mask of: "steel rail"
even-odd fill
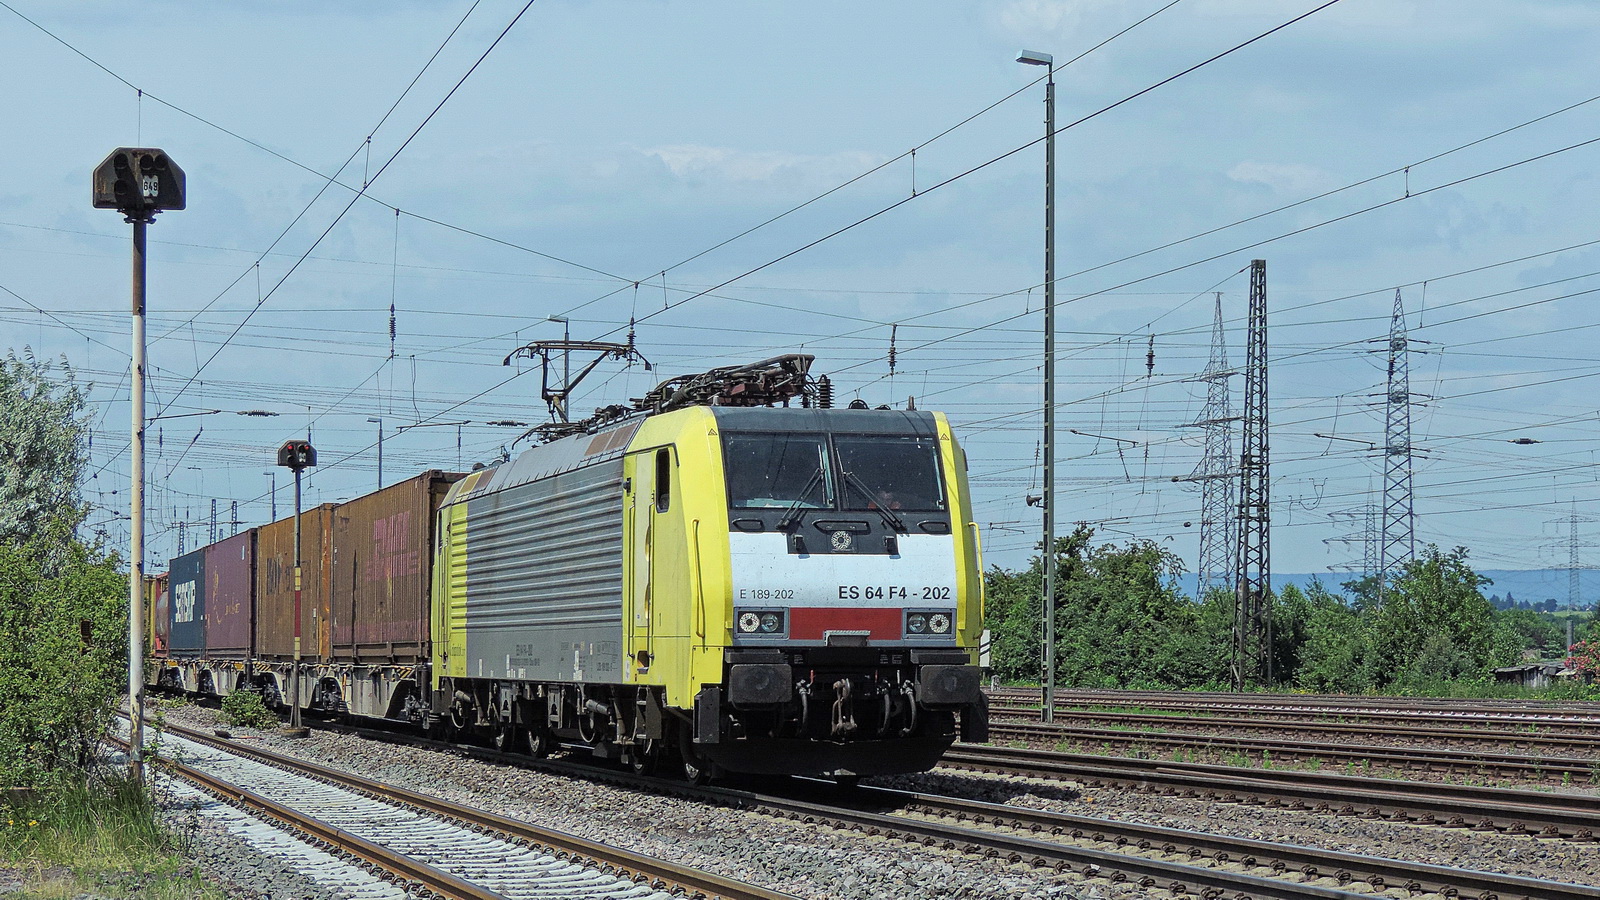
[[[872,836],[886,836],[947,850],[978,854],[1060,870],[1148,888],[1163,888],[1180,895],[1200,887],[1204,896],[1222,896],[1219,891],[1236,900],[1356,900],[1369,896],[1327,887],[1049,842],[1032,838],[1001,835],[913,819],[828,806],[797,799],[718,788],[689,789],[685,784],[678,792],[733,808],[754,810],[808,824],[829,823]],[[186,738],[366,794],[414,806],[445,817],[487,826],[520,837],[527,824],[330,768],[171,724],[166,729]],[[762,900],[789,895],[718,891],[710,895],[731,900]],[[662,783],[663,779],[641,778],[611,773],[619,783]],[[627,853],[601,845],[593,845],[608,854]],[[562,834],[564,840],[579,840]],[[702,897],[708,892],[695,888]]]
[[[879,788],[858,788],[860,801],[896,806],[906,813],[923,813],[1081,839],[1208,859],[1218,864],[1237,863],[1271,868],[1281,873],[1298,872],[1310,878],[1329,876],[1343,884],[1360,882],[1380,893],[1389,888],[1403,888],[1412,893],[1437,893],[1447,897],[1527,896],[1551,900],[1593,900],[1600,897],[1600,888],[1497,873],[1477,871],[1171,828],[1009,806],[1002,804]]]
[[[1133,712],[1163,711],[1178,714],[1201,710],[1211,713],[1228,713],[1259,720],[1331,720],[1345,722],[1382,722],[1415,723],[1420,721],[1437,722],[1443,725],[1461,725],[1500,729],[1520,727],[1549,728],[1600,727],[1600,716],[1554,716],[1517,713],[1500,715],[1426,710],[1364,709],[1341,707],[1298,707],[1243,704],[1118,701],[1068,701],[1056,703],[1057,714],[1080,712],[1083,708]],[[1010,705],[1003,701],[994,701],[1003,707]]]
[[[1233,864],[1271,869],[1275,876],[1254,876],[1277,886],[1268,894],[1234,883],[1224,888],[1229,898],[1259,898],[1294,897],[1350,897],[1349,892],[1281,880],[1285,877],[1329,878],[1342,885],[1360,882],[1375,890],[1398,887],[1417,892],[1434,889],[1450,896],[1593,900],[1600,897],[1600,888],[1330,851],[1144,825],[879,788],[860,787],[840,798],[850,807],[848,820],[839,805],[820,805],[801,798],[716,787],[694,787],[668,779],[645,777],[566,761],[544,760],[384,731],[340,725],[333,729],[412,746],[436,748],[487,762],[533,768],[747,810],[760,811],[812,824],[832,822],[872,835],[884,835],[1022,862],[1157,887],[1163,875],[1117,867],[1129,865],[1128,852],[1159,852],[1206,860],[1209,866]],[[936,815],[1057,837],[1057,841],[915,822],[915,815]],[[1076,847],[1059,842],[1061,837],[1120,845],[1130,849],[1119,852]],[[1204,887],[1208,883],[1191,878],[1182,887]],[[1193,872],[1193,866],[1179,862],[1179,875]],[[1201,896],[1218,896],[1212,887]],[[878,806],[897,810],[887,815]]]
[[[1248,694],[1213,692],[1094,690],[1057,691],[1057,708],[1077,706],[1167,708],[1281,709],[1302,714],[1314,709],[1342,715],[1383,714],[1425,715],[1430,717],[1453,718],[1476,716],[1500,720],[1523,717],[1536,721],[1558,721],[1563,719],[1600,720],[1600,701],[1500,701],[1310,695]],[[994,702],[1014,701],[1038,705],[1040,696],[1036,688],[997,688],[987,691]]]
[[[1450,784],[1409,782],[1293,770],[1260,770],[1237,767],[958,744],[946,754],[940,765],[1017,775],[1110,785],[1227,802],[1257,801],[1338,814],[1398,819],[1411,822],[1591,841],[1600,833],[1600,810],[1592,797]]]
[[[1526,748],[1600,750],[1600,729],[1577,732],[1544,730],[1531,732],[1495,728],[1479,730],[1465,728],[1329,722],[1324,720],[1280,718],[1244,719],[1209,716],[1165,715],[1094,710],[1071,709],[1067,717],[1074,720],[1152,726],[1164,729],[1192,728],[1251,733],[1286,730],[1331,735],[1381,736],[1513,746]],[[991,716],[1038,720],[1041,712],[1036,708],[991,703]]]
[[[1377,764],[1405,768],[1485,774],[1512,775],[1534,780],[1564,779],[1585,782],[1600,778],[1600,759],[1542,757],[1457,750],[1443,750],[1259,738],[1243,738],[1201,734],[1124,730],[1024,723],[990,722],[990,735],[996,740],[1008,738],[1105,744],[1110,746],[1200,750],[1216,752],[1233,751],[1266,759],[1315,759],[1326,762],[1353,764]]]
[[[509,900],[504,895],[369,841],[256,793],[176,760],[162,756],[156,763],[169,771],[199,785],[211,793],[233,801],[289,828],[302,833],[344,854],[348,854],[411,883],[420,885],[440,896],[457,900]],[[108,740],[126,750],[129,742],[114,736]],[[177,730],[169,725],[166,730]]]
[[[483,828],[529,844],[553,856],[625,879],[648,880],[656,890],[679,891],[690,897],[730,900],[799,900],[795,896],[677,865],[671,862],[492,813],[423,793],[237,742],[167,722],[165,730],[189,740],[310,777],[387,802],[411,807],[441,818]]]

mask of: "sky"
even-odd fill
[[[1013,61],[1022,48],[1054,55],[1057,90],[1058,529],[1088,522],[1105,540],[1153,539],[1195,568],[1201,517],[1197,469],[1218,291],[1230,367],[1242,368],[1250,260],[1266,259],[1273,569],[1300,573],[1360,568],[1367,508],[1382,502],[1388,333],[1398,288],[1408,335],[1417,542],[1466,547],[1482,568],[1529,569],[1598,563],[1597,356],[1600,180],[1600,6],[1577,0],[1127,0],[816,3],[644,2],[54,3],[2,0],[0,31],[8,177],[0,181],[0,349],[68,366],[88,392],[93,429],[89,528],[127,546],[130,226],[89,204],[90,172],[116,146],[162,147],[187,173],[188,209],[161,214],[149,230],[149,566],[209,541],[214,500],[220,533],[267,520],[292,502],[273,449],[309,431],[321,459],[306,481],[307,504],[351,499],[377,487],[380,427],[385,483],[428,468],[459,470],[525,449],[524,428],[487,423],[548,421],[536,366],[502,360],[526,342],[561,336],[560,316],[581,339],[634,340],[654,369],[603,362],[574,395],[578,413],[639,396],[664,377],[791,352],[812,353],[842,398],[945,411],[965,445],[987,562],[1022,567],[1038,542],[1041,440],[1045,70]],[[1237,415],[1244,379],[1227,377]]]

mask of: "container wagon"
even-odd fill
[[[421,719],[426,712],[427,670],[431,653],[430,608],[436,511],[458,474],[432,470],[332,508],[327,581],[328,648],[301,689],[313,708],[330,712],[409,720]]]
[[[205,650],[205,553],[203,548],[179,556],[170,562],[169,577],[169,599],[170,619],[167,630],[167,645],[166,662],[157,685],[169,689],[199,692],[198,676]]]
[[[205,649],[200,661],[197,679],[199,693],[223,696],[250,685],[252,641],[254,631],[257,529],[251,528],[204,548],[205,560]]]
[[[256,546],[254,637],[251,663],[255,682],[268,705],[281,705],[291,694],[295,655],[295,593],[294,589],[295,521],[293,515],[257,529]],[[300,614],[300,653],[303,663],[301,691],[302,705],[311,699],[319,674],[314,665],[328,660],[328,588],[330,569],[333,504],[324,504],[301,512],[302,584]]]
[[[146,683],[152,685],[161,685],[165,673],[170,620],[170,612],[168,608],[168,577],[166,573],[145,575],[143,595],[144,611],[143,631],[146,648]]]

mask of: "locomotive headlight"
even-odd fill
[[[738,621],[738,630],[742,633],[756,633],[762,624],[762,618],[755,613],[751,612],[745,612],[740,615]]]
[[[912,634],[922,634],[927,630],[929,622],[928,616],[918,613],[912,613],[907,618],[906,626],[908,632]]]
[[[938,634],[944,634],[949,632],[951,625],[951,621],[948,615],[940,613],[935,613],[928,616],[928,628],[931,633]]]
[[[782,619],[780,615],[776,613],[766,613],[760,616],[760,628],[763,633],[771,634],[780,631],[782,626]]]

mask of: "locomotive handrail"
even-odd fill
[[[982,573],[982,561],[981,532],[977,521],[968,521],[967,526],[971,531],[973,540],[974,558],[978,571]],[[958,630],[968,628],[966,620],[969,616],[968,611],[971,606],[971,602],[958,604],[957,608],[961,618],[957,625]],[[979,578],[979,609],[980,621],[983,614],[982,605],[982,579]]]
[[[696,634],[701,638],[703,647],[706,635],[704,597],[704,593],[700,567],[700,546],[699,533],[700,519],[694,518],[691,524],[691,575],[695,588],[696,601],[695,612],[695,620]]]

